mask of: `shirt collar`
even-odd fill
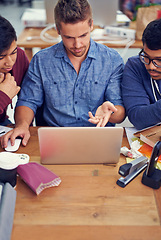
[[[66,57],[67,55],[65,48],[63,44],[63,41],[61,41],[58,45],[55,55],[55,57],[61,58],[62,57]],[[92,58],[96,59],[96,44],[91,38],[90,40],[90,46],[89,50],[87,54],[87,57],[85,58]]]

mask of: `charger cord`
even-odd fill
[[[43,41],[51,43],[56,43],[61,41],[61,37],[60,36],[56,37],[54,37],[47,33],[47,31],[53,28],[55,28],[55,24],[51,24],[53,25],[49,25],[42,30],[40,34],[40,37]]]

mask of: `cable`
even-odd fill
[[[51,24],[53,25],[49,25],[41,31],[40,36],[41,39],[46,42],[52,43],[56,43],[60,41],[61,39],[61,37],[60,36],[56,37],[54,37],[47,33],[47,31],[53,28],[55,28],[55,24]]]
[[[126,55],[127,51],[132,44],[134,44],[135,40],[134,39],[129,37],[129,38],[127,37],[119,36],[115,33],[116,34],[107,34],[107,32],[105,28],[103,29],[97,29],[93,30],[93,33],[92,31],[91,36],[93,39],[94,40],[99,43],[104,44],[121,45],[125,45],[125,47],[122,53],[123,54],[119,54],[123,57],[122,58]]]
[[[135,42],[135,40],[131,39],[129,39],[129,41],[126,45],[122,53],[120,54],[122,58],[124,58],[127,52],[131,45],[133,45]]]
[[[40,39],[40,36],[29,36],[25,39],[28,41],[30,41],[36,39]]]
[[[121,45],[122,43],[122,45],[126,44],[124,49],[122,53],[120,54],[123,59],[126,54],[130,46],[135,43],[135,40],[131,39],[124,39],[122,40],[115,40],[109,41],[105,40],[107,41],[101,41],[103,40],[100,41],[98,40],[96,41],[102,44],[108,43],[106,44],[110,43],[109,44]]]
[[[99,40],[94,40],[99,43],[104,44],[106,43],[119,45],[120,43],[120,45],[123,44],[121,45],[127,44],[132,41],[130,40],[132,39],[125,38],[118,40],[110,39],[112,40],[101,40],[103,39]],[[132,45],[135,41],[135,40],[131,40],[133,41]],[[106,39],[108,39],[107,37]]]

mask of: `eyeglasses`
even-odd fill
[[[148,65],[152,62],[155,67],[161,68],[161,57],[156,59],[152,59],[145,55],[144,50],[142,49],[139,54],[140,59],[144,64]]]

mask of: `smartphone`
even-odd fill
[[[153,149],[148,165],[146,170],[146,174],[149,178],[154,172],[156,167],[157,161],[159,157],[161,154],[161,141],[159,141],[154,145]]]

